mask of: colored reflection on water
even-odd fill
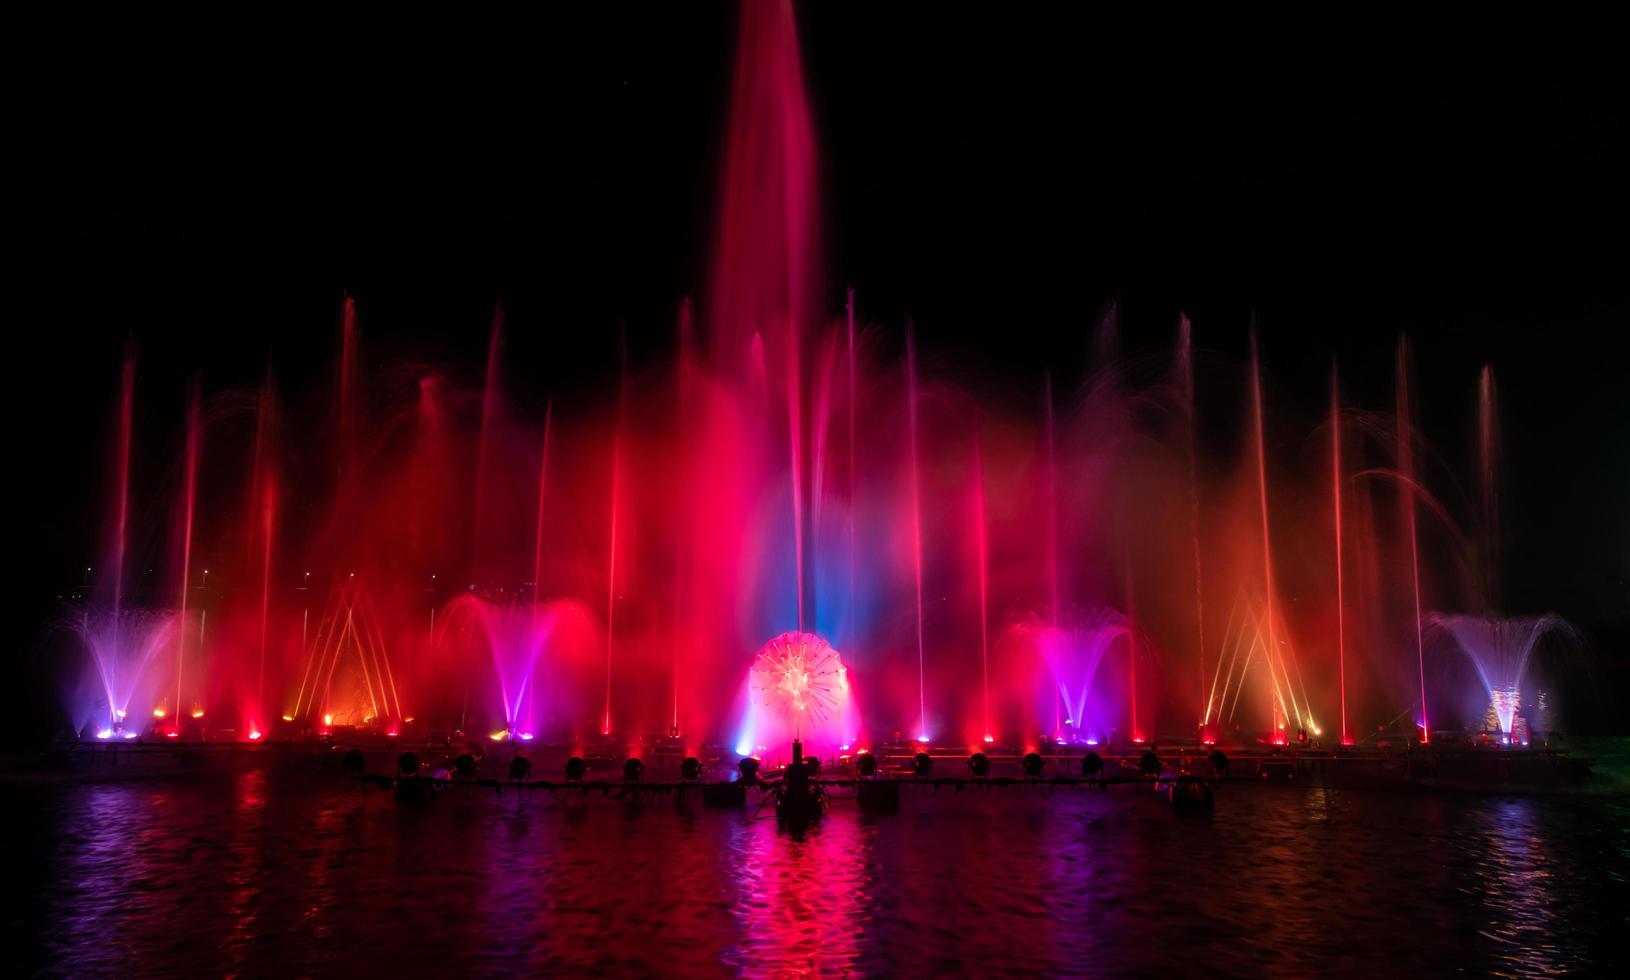
[[[1621,894],[1630,866],[1625,830],[1626,798],[1487,798],[1311,788],[1225,787],[1212,817],[1179,816],[1146,793],[910,790],[899,815],[868,819],[840,799],[825,821],[796,836],[755,811],[710,811],[666,797],[627,799],[470,791],[415,809],[322,775],[259,770],[153,783],[6,786],[2,791],[25,828],[10,858],[13,893],[32,896],[15,918],[27,973],[321,974],[370,972],[794,975],[994,973],[1440,973],[1457,970],[1514,975],[1607,970],[1620,959]]]

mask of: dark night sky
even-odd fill
[[[1630,618],[1630,399],[1625,386],[1627,156],[1624,61],[1601,26],[1491,28],[1221,21],[1138,26],[1058,17],[1062,9],[823,4],[799,8],[806,70],[818,130],[833,311],[849,282],[870,319],[894,326],[913,315],[923,347],[947,363],[985,364],[1026,386],[1050,363],[1064,379],[1080,377],[1100,304],[1119,296],[1127,348],[1169,343],[1179,308],[1193,315],[1199,345],[1226,358],[1243,355],[1249,314],[1259,314],[1270,390],[1284,412],[1311,420],[1323,408],[1328,358],[1337,353],[1356,400],[1387,406],[1395,335],[1407,329],[1417,346],[1427,436],[1454,453],[1465,452],[1477,367],[1494,362],[1505,405],[1512,604],[1593,622],[1619,658]],[[145,392],[179,392],[195,367],[210,389],[253,382],[270,356],[288,389],[327,382],[342,291],[358,297],[367,342],[432,351],[477,372],[490,308],[502,297],[515,328],[515,357],[543,391],[612,374],[617,320],[626,320],[637,358],[661,356],[677,300],[703,283],[732,41],[729,7],[627,9],[592,19],[472,28],[337,21],[299,37],[286,26],[218,27],[213,43],[149,47],[126,38],[39,42],[39,71],[9,91],[8,316],[11,546],[25,574],[10,643],[25,646],[54,590],[83,560],[94,527],[120,346],[137,339]]]

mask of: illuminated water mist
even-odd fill
[[[890,742],[1028,748],[1176,737],[1255,744],[1322,737],[1318,719],[1337,715],[1343,744],[1406,717],[1417,723],[1402,739],[1432,737],[1426,705],[1491,704],[1508,734],[1534,686],[1533,649],[1559,622],[1500,608],[1497,396],[1491,368],[1477,380],[1479,499],[1460,515],[1430,492],[1456,480],[1422,438],[1402,341],[1390,412],[1345,404],[1332,367],[1327,432],[1300,430],[1272,394],[1273,350],[1243,323],[1176,323],[1176,349],[1123,351],[1114,304],[1099,321],[1090,373],[1066,363],[1013,382],[942,361],[933,326],[867,322],[863,291],[836,292],[821,267],[816,145],[789,3],[742,5],[709,269],[695,301],[675,295],[672,350],[628,349],[620,331],[602,331],[603,357],[582,370],[607,382],[586,392],[531,391],[532,366],[505,345],[524,328],[496,304],[491,320],[464,325],[481,342],[478,363],[393,360],[369,341],[368,310],[344,297],[324,385],[280,391],[272,365],[241,389],[136,392],[137,351],[127,350],[113,389],[103,532],[83,590],[49,631],[62,656],[64,721],[81,736],[291,740],[339,733],[545,742],[614,753],[655,741],[675,751],[779,752],[794,736],[830,749]],[[1476,667],[1478,689],[1428,645],[1426,625],[1441,628]],[[137,438],[136,411],[183,413],[173,441]],[[1197,329],[1229,348],[1248,336],[1248,359],[1196,355]]]

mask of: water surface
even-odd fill
[[[1623,797],[1522,797],[1226,786],[1211,817],[1183,816],[1133,790],[908,794],[901,814],[869,820],[840,800],[824,822],[800,837],[781,832],[772,818],[679,805],[671,798],[625,800],[471,791],[412,808],[330,776],[274,770],[107,784],[10,785],[0,790],[22,829],[12,843],[8,924],[27,971],[75,975],[619,973],[623,974],[1186,974],[1537,974],[1622,967],[1630,867],[1630,805]]]

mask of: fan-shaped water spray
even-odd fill
[[[1512,736],[1521,704],[1521,697],[1529,664],[1539,642],[1552,632],[1572,632],[1567,623],[1554,615],[1514,618],[1496,618],[1468,615],[1440,615],[1431,616],[1430,623],[1453,637],[1456,646],[1471,662],[1488,695],[1490,706],[1496,717],[1502,733]]]

